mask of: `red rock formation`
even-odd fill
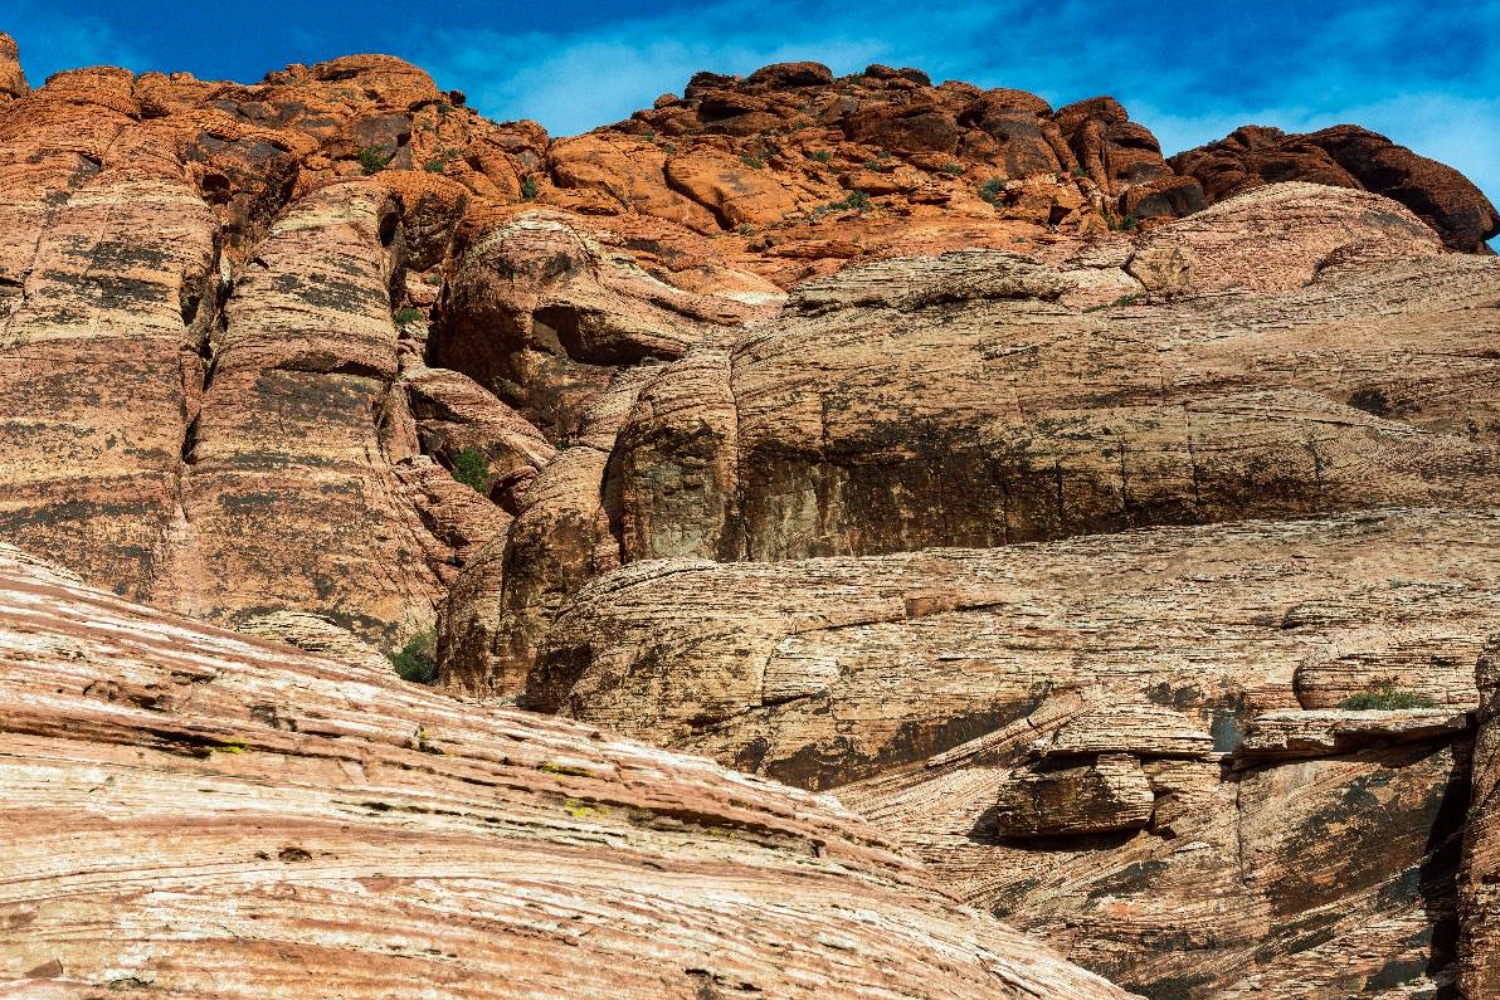
[[[270,995],[307,993],[308,975],[368,996],[407,976],[477,992],[521,984],[542,995],[590,995],[617,966],[624,995],[794,994],[1112,995],[956,906],[835,807],[580,730],[393,686],[379,652],[437,625],[443,681],[458,692],[529,699],[845,797],[970,900],[1014,916],[1088,964],[1165,998],[1419,996],[1465,974],[1483,993],[1489,934],[1486,743],[1463,898],[1469,949],[1453,964],[1454,879],[1477,641],[1493,630],[1490,504],[1498,478],[1496,262],[1465,255],[1495,226],[1494,210],[1453,172],[1354,129],[1296,138],[1251,131],[1167,165],[1153,136],[1109,97],[1065,106],[878,65],[842,79],[815,62],[769,66],[743,79],[706,73],[622,123],[554,143],[536,123],[487,123],[415,66],[377,55],[288,68],[250,86],[104,68],[61,73],[29,93],[9,39],[0,43],[0,531],[117,592],[342,656],[364,672],[294,658],[13,569],[0,636],[5,751],[27,820],[5,833],[17,871],[41,887],[0,920],[42,929],[0,957],[30,991],[87,996],[110,983],[197,996],[253,969]],[[64,821],[80,855],[137,864],[149,893],[69,868],[97,903],[63,907],[39,857]],[[301,899],[213,929],[262,886]],[[261,859],[243,850],[245,808],[274,841]],[[106,771],[96,808],[55,798]],[[1399,695],[1411,703],[1372,715],[1346,706]]]
[[[14,39],[0,31],[0,101],[27,96],[29,88],[19,60],[19,51]]]
[[[147,996],[374,997],[432,987],[453,996],[698,998],[744,992],[780,997],[991,997],[1009,1000],[1128,1000],[1125,993],[935,889],[929,877],[838,804],[559,721],[456,702],[363,667],[338,663],[133,606],[0,548],[0,788],[4,788],[0,976],[7,995],[85,998],[127,990]]]
[[[502,694],[517,691],[545,621],[519,628],[500,592],[529,576],[549,598],[522,602],[538,612],[602,567],[666,557],[766,560],[906,551],[932,546],[995,546],[1140,526],[1306,515],[1389,504],[1483,504],[1496,482],[1496,398],[1484,389],[1494,372],[1493,262],[1444,255],[1431,231],[1393,203],[1366,193],[1283,184],[1248,194],[1149,233],[1111,266],[1078,258],[1049,267],[1036,258],[980,251],[861,264],[799,287],[776,323],[696,348],[645,383],[619,430],[582,465],[542,476],[551,484],[569,483],[566,517],[530,516],[506,541],[510,580],[464,587],[466,643],[492,652],[450,660],[452,682],[474,692],[503,677]]]
[[[1474,184],[1453,168],[1419,155],[1381,135],[1349,124],[1309,134],[1286,134],[1277,129],[1245,126],[1222,140],[1173,156],[1171,166],[1180,174],[1197,180],[1211,203],[1263,184],[1296,180],[1369,190],[1402,203],[1440,234],[1446,246],[1468,253],[1489,253],[1484,242],[1500,234],[1500,213]]]

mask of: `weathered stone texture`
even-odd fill
[[[786,997],[969,997],[1125,1000],[1128,995],[937,890],[925,874],[839,805],[562,721],[474,707],[397,681],[389,673],[329,660],[136,607],[22,559],[0,548],[0,785],[4,790],[0,972],[11,995],[85,997],[127,990],[145,996],[387,996],[395,989],[437,989],[450,996],[699,998],[742,991]]]
[[[828,789],[918,853],[957,893],[1064,945],[1073,959],[1149,996],[1341,996],[1381,982],[1424,990],[1454,975],[1454,873],[1466,802],[1470,710],[1478,703],[1472,669],[1499,611],[1493,511],[1404,511],[1151,530],[1005,548],[769,563],[672,560],[631,564],[587,586],[560,612],[544,643],[528,697],[533,704],[808,787]],[[1330,654],[1363,664],[1370,692],[1392,679],[1446,707],[1442,712],[1297,712],[1299,666]]]

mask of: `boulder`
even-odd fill
[[[30,92],[20,61],[18,45],[11,36],[0,32],[0,100],[24,97]]]
[[[1342,125],[1309,134],[1286,134],[1277,129],[1248,126],[1235,131],[1226,138],[1173,157],[1172,169],[1201,183],[1210,204],[1268,182],[1301,181],[1364,189],[1399,201],[1432,228],[1449,248],[1470,253],[1490,253],[1484,242],[1500,234],[1500,213],[1474,184],[1455,169],[1419,155],[1381,135],[1353,125]]]
[[[827,85],[833,83],[833,74],[827,66],[816,62],[804,61],[773,64],[758,69],[749,76],[746,82],[753,86],[760,85],[775,88],[789,88]]]
[[[1150,783],[1137,758],[1126,754],[1105,754],[1090,762],[1060,766],[1039,766],[1014,772],[1000,787],[996,817],[998,835],[1004,839],[1106,833],[1145,828],[1151,819],[1154,801]]]

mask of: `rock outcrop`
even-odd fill
[[[1419,155],[1381,135],[1356,126],[1344,125],[1308,134],[1286,134],[1275,128],[1247,126],[1218,141],[1172,157],[1173,170],[1200,183],[1209,204],[1262,185],[1295,180],[1371,191],[1400,202],[1430,225],[1450,248],[1469,253],[1488,253],[1485,241],[1500,235],[1500,213],[1475,185],[1455,169]]]
[[[729,565],[681,560],[636,563],[590,584],[562,611],[548,634],[529,695],[542,707],[806,787],[828,789],[920,855],[954,892],[1066,947],[1071,958],[1151,997],[1312,996],[1436,988],[1455,975],[1454,869],[1465,816],[1475,663],[1500,614],[1495,513],[1406,510],[1289,521],[1149,530],[998,549]],[[1298,692],[1304,674],[1332,670],[1377,701],[1391,691],[1444,710],[1308,711]]]
[[[1500,475],[1493,355],[1495,263],[1447,255],[1420,221],[1384,198],[1308,184],[1260,189],[1145,235],[1132,255],[1058,260],[985,249],[859,264],[799,286],[776,321],[756,323],[737,338],[705,342],[646,380],[607,455],[593,452],[575,516],[531,527],[553,534],[542,546],[569,568],[549,573],[547,590],[576,586],[603,567],[661,558],[778,560],[909,551],[931,546],[996,546],[1159,524],[1209,523],[1248,517],[1293,517],[1395,505],[1484,505]],[[535,642],[514,643],[519,630],[496,610],[507,603],[492,583],[463,593],[470,639],[508,660],[499,694],[516,693]],[[476,673],[453,660],[449,679],[469,691],[484,691],[501,676],[488,667]],[[511,533],[507,563],[536,565],[537,537]]]
[[[0,100],[7,100],[26,96],[30,91],[20,63],[18,46],[12,37],[0,31]]]
[[[557,442],[577,433],[587,407],[603,392],[616,369],[646,361],[675,359],[717,327],[735,326],[780,303],[777,288],[765,282],[760,304],[748,304],[735,295],[695,295],[656,279],[627,255],[612,255],[563,217],[531,213],[482,230],[457,253],[454,278],[445,285],[440,321],[428,341],[434,363],[467,374]]]
[[[23,558],[0,547],[0,784],[4,794],[0,970],[11,995],[80,997],[122,990],[160,997],[252,992],[257,996],[379,996],[420,983],[458,997],[508,995],[702,998],[744,992],[791,997],[970,997],[1126,1000],[1126,994],[936,890],[926,875],[838,804],[611,737],[584,726],[506,711],[486,711],[395,681],[391,674],[335,662],[136,607]]]
[[[624,122],[558,141],[533,122],[489,123],[410,63],[372,54],[286,68],[251,86],[103,67],[59,73],[30,91],[12,41],[0,41],[0,534],[77,572],[78,580],[0,549],[0,772],[4,793],[0,968],[26,995],[91,997],[103,991],[375,996],[418,982],[455,995],[1123,997],[966,904],[1003,916],[1151,1000],[1480,997],[1495,991],[1496,728],[1493,690],[1500,470],[1500,263],[1485,255],[1500,218],[1455,171],[1351,126],[1300,137],[1251,128],[1167,162],[1151,132],[1107,96],[1065,106],[880,65],[842,78],[817,62],[775,64],[742,78],[703,73]],[[394,680],[432,672],[446,694]]]

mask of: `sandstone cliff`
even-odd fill
[[[127,987],[172,995],[383,995],[417,981],[448,995],[1123,997],[982,911],[1033,932],[1078,964],[1156,1000],[1486,997],[1496,984],[1496,489],[1500,482],[1500,265],[1483,244],[1500,230],[1496,209],[1458,172],[1350,125],[1300,137],[1252,127],[1173,158],[1110,97],[1065,106],[880,65],[840,78],[818,63],[772,65],[743,78],[703,73],[624,122],[561,140],[531,122],[489,123],[404,61],[366,54],[275,72],[253,86],[98,67],[58,74],[31,90],[13,42],[0,35],[0,527],[0,649],[8,855],[0,864],[0,961],[23,995],[84,997]],[[396,681],[381,654],[437,628],[438,691]],[[172,614],[303,645],[321,660]]]

